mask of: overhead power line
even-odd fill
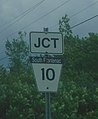
[[[41,1],[32,7],[28,9],[19,15],[20,16],[15,17],[15,19],[11,21],[4,25],[8,25],[4,27],[0,32],[1,33],[10,27],[14,24],[18,22],[19,21],[29,13],[33,11],[42,4],[45,0],[43,0]]]
[[[72,0],[68,0],[64,2],[52,10],[40,17],[29,24],[14,32],[9,35],[8,37],[11,36],[16,33],[20,30],[20,31],[26,28],[39,21],[45,17],[52,13],[63,6],[64,5],[71,1]]]
[[[89,21],[97,17],[98,17],[98,15],[96,15],[92,17],[81,22],[77,24],[72,26],[71,29],[72,29],[82,24],[84,24],[84,23]]]
[[[81,22],[77,24],[72,26],[71,29],[75,28],[76,27],[89,21],[97,17],[98,17],[98,15],[96,15],[92,17]],[[4,57],[0,59],[1,62],[3,60],[8,57]]]
[[[72,18],[81,13],[85,11],[96,4],[97,2],[98,4],[98,1],[95,2],[82,9],[70,16],[70,18]],[[60,24],[58,23],[54,25],[49,28],[52,28],[56,26]]]
[[[14,19],[16,20],[11,22],[13,23],[11,23],[0,32],[0,33],[4,31],[6,30],[4,29],[7,29],[12,26],[12,25],[16,23],[20,20],[30,12],[32,11],[33,8],[33,10],[45,1],[46,0],[43,0],[41,1],[34,6],[30,8]],[[46,14],[35,20],[26,26],[25,26],[22,28],[20,29],[22,30],[30,26],[30,25],[35,23],[42,19],[50,14],[64,5],[71,0],[68,0],[66,1],[52,10]],[[98,2],[98,1],[97,1],[93,3],[88,6],[87,7],[72,15],[71,17],[73,17],[78,14],[89,8],[94,5],[96,4],[94,3]],[[59,25],[57,24],[53,26]],[[17,32],[16,30],[15,34]],[[13,32],[13,34],[14,34],[14,33]]]
[[[40,17],[29,24],[25,26],[22,28],[20,29],[22,30],[30,26],[32,25],[30,24],[33,24],[39,21],[45,17],[52,13],[66,4],[70,1],[72,0],[68,0],[64,2],[63,3],[52,10]],[[15,34],[17,32],[16,30]]]
[[[95,1],[95,2],[82,9],[80,10],[76,13],[72,15],[71,15],[70,19],[71,18],[79,14],[93,6],[97,3],[98,3],[98,1]]]

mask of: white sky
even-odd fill
[[[70,26],[72,26],[81,22],[85,20],[98,14],[98,0],[70,0],[67,2],[68,0],[44,0],[44,2],[39,6],[34,9],[33,5],[34,6],[38,3],[42,1],[42,0],[0,0],[0,40],[0,59],[6,56],[4,55],[6,54],[2,53],[5,49],[4,48],[5,42],[7,38],[10,40],[13,38],[15,38],[17,36],[17,32],[21,30],[22,31],[26,31],[28,35],[30,31],[42,31],[43,29],[43,27],[49,27],[49,31],[58,31],[58,25],[56,25],[63,15],[64,16],[66,13],[70,19]],[[86,35],[90,32],[93,32],[98,33],[98,17],[96,17],[96,18],[77,27],[73,29],[73,33],[76,35],[78,35],[81,37],[88,36]],[[54,9],[61,5],[62,4],[65,4],[56,10],[50,14],[42,18],[42,17]],[[23,17],[24,16],[20,17],[17,16],[21,16],[23,13],[24,12],[30,8],[32,8],[32,10],[27,14]],[[5,58],[4,60],[0,61],[0,64],[2,64],[7,61],[6,60]],[[15,21],[17,17],[18,17],[18,21]],[[13,35],[10,34],[14,33],[13,34]],[[30,24],[29,26],[27,25]],[[25,27],[24,29],[22,28]],[[66,4],[63,3],[65,3],[66,2]]]

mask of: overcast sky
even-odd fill
[[[43,31],[43,27],[48,27],[49,29],[49,31],[58,31],[58,22],[66,13],[70,19],[70,26],[73,26],[81,22],[98,14],[98,0],[0,0],[0,42],[0,59],[4,57],[5,57],[4,50],[5,52],[5,48],[4,47],[6,39],[12,40],[11,39],[16,37],[18,31],[26,31],[28,35],[30,31]],[[76,35],[78,35],[81,37],[88,36],[86,35],[90,32],[93,32],[98,33],[98,16],[90,21],[83,24],[73,29],[73,33]],[[0,61],[0,64],[2,64],[6,62],[6,57],[5,59]]]

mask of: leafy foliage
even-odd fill
[[[51,114],[53,119],[97,119],[98,117],[98,34],[90,33],[89,32],[89,36],[81,39],[79,36],[73,36],[71,29],[70,30],[69,20],[66,14],[60,21],[60,31],[64,36],[64,62],[62,70],[62,72],[59,84],[58,93],[52,93],[51,96]],[[29,62],[29,50],[27,44],[24,40],[25,34],[19,33],[19,38],[17,39],[13,39],[13,41],[12,42],[8,41],[6,43],[6,54],[8,55],[9,59],[9,70],[8,70],[2,66],[0,66],[0,118],[3,119],[44,119],[45,117],[44,109],[45,105],[44,94],[37,92],[36,84],[35,81],[31,65]]]
[[[19,38],[13,39],[13,41],[11,42],[7,40],[6,45],[6,50],[7,48],[6,54],[8,55],[10,63],[10,70],[20,73],[19,72],[21,73],[22,70],[23,72],[24,67],[26,70],[28,63],[28,58],[29,50],[26,42],[24,42],[23,37],[24,39],[24,35],[21,33],[19,33]]]

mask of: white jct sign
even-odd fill
[[[52,32],[54,33],[50,32],[47,33],[43,32],[31,32],[30,35],[30,51],[33,53],[46,53],[47,52],[49,54],[62,54],[63,52],[63,42],[62,35],[58,32]]]
[[[52,92],[56,92],[57,90],[59,80],[61,68],[62,66],[62,64],[42,64],[44,63],[40,64],[35,64],[37,63],[33,64],[33,68],[36,79],[37,84],[38,88],[38,90],[44,92],[45,91],[49,92],[47,91]]]

